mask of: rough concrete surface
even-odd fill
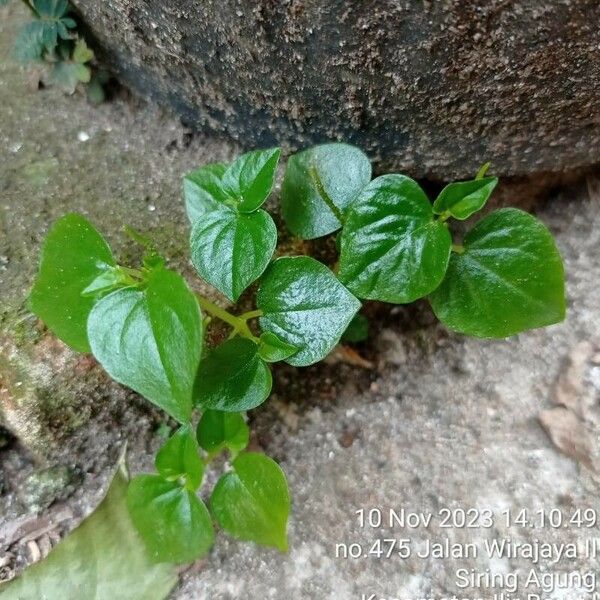
[[[557,190],[536,208],[539,216],[554,231],[566,264],[569,309],[566,323],[503,341],[481,341],[452,335],[436,324],[425,303],[405,308],[371,304],[372,340],[357,350],[374,364],[370,370],[334,360],[308,369],[276,368],[273,398],[251,414],[252,445],[279,460],[288,477],[293,501],[288,555],[219,537],[209,556],[184,572],[172,599],[229,600],[240,598],[359,599],[361,593],[403,598],[441,595],[456,592],[454,570],[460,566],[498,572],[530,568],[522,559],[417,560],[336,558],[336,544],[356,542],[368,545],[378,537],[411,537],[416,546],[438,537],[478,543],[499,535],[566,542],[590,537],[573,529],[456,529],[441,531],[438,524],[406,534],[401,529],[359,529],[354,511],[374,507],[436,512],[443,507],[561,509],[567,514],[580,507],[600,508],[597,470],[600,464],[600,302],[596,288],[600,275],[600,180],[591,175],[577,185]],[[150,470],[164,417],[138,396],[113,383],[91,359],[74,354],[53,338],[27,311],[25,298],[35,273],[39,246],[52,221],[69,210],[81,211],[100,227],[121,257],[136,258],[140,253],[118,231],[125,222],[156,238],[171,262],[195,282],[185,251],[187,229],[179,192],[181,175],[199,163],[230,158],[237,149],[218,140],[191,136],[177,123],[148,106],[134,104],[122,98],[96,108],[80,96],[66,97],[56,90],[28,91],[25,72],[6,60],[14,26],[21,13],[0,8],[0,412],[4,423],[18,438],[0,434],[0,534],[16,530],[16,524],[35,518],[40,535],[26,543],[17,537],[8,546],[0,535],[0,579],[10,577],[42,554],[98,503],[119,453],[127,441],[132,471]],[[566,560],[549,570],[596,569],[597,561]],[[559,597],[570,600],[578,591],[570,587]]]
[[[600,140],[600,111],[597,100],[600,90],[600,6],[596,0],[255,0],[144,0],[73,0],[76,7],[101,44],[103,59],[129,87],[173,109],[195,128],[225,133],[249,147],[287,144],[294,147],[341,138],[364,147],[382,168],[392,168],[439,180],[472,175],[482,163],[492,159],[501,175],[519,175],[542,171],[560,171],[597,163]]]

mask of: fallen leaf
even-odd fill
[[[592,447],[589,436],[584,424],[574,412],[567,408],[563,407],[558,407],[551,409],[542,411],[538,417],[541,424],[555,446],[567,456],[576,460],[589,469],[595,471],[592,461]]]
[[[21,576],[7,584],[0,585],[0,600],[113,600],[120,597],[129,600],[164,600],[178,580],[174,566],[166,564],[152,564],[139,537],[130,520],[125,501],[128,480],[122,464],[115,475],[105,498],[94,513],[53,549],[46,558],[25,570]],[[35,542],[30,542],[30,552],[39,558],[40,549]]]
[[[584,380],[587,363],[594,353],[594,347],[589,341],[583,341],[575,346],[569,355],[566,367],[559,377],[556,383],[554,393],[554,400],[556,404],[561,405],[574,411],[581,417],[583,417],[583,408],[581,404],[582,397],[584,393]]]

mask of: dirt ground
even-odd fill
[[[590,533],[571,528],[507,529],[499,520],[492,529],[441,528],[439,523],[404,534],[396,528],[359,528],[356,510],[374,508],[431,512],[437,515],[443,507],[517,511],[559,508],[568,515],[578,508],[600,509],[598,470],[600,458],[600,302],[596,284],[600,279],[600,179],[590,174],[576,184],[550,190],[535,210],[556,236],[567,271],[568,317],[565,323],[503,341],[483,341],[455,336],[436,323],[425,302],[408,308],[369,304],[373,332],[368,342],[355,348],[372,365],[355,366],[335,355],[327,363],[305,369],[276,368],[273,398],[250,416],[253,446],[278,459],[287,475],[293,500],[288,555],[219,536],[209,556],[184,572],[172,599],[305,598],[416,597],[455,593],[457,567],[500,573],[530,568],[523,558],[408,559],[342,558],[339,544],[357,543],[369,548],[375,539],[410,537],[416,548],[442,537],[478,544],[503,534],[518,539],[584,543]],[[38,249],[51,223],[66,211],[81,211],[104,232],[119,256],[135,260],[140,251],[119,232],[124,222],[155,238],[173,267],[181,268],[198,289],[186,252],[187,226],[180,195],[181,176],[198,164],[231,158],[237,149],[226,141],[189,134],[177,121],[122,94],[97,108],[80,96],[67,97],[55,90],[30,91],[27,72],[8,60],[15,16],[1,9],[0,42],[0,417],[6,428],[0,431],[0,580],[10,578],[53,545],[97,505],[125,442],[132,471],[149,470],[164,429],[164,417],[133,393],[109,381],[93,360],[73,354],[44,330],[28,312],[25,300],[36,270]],[[594,559],[582,557],[553,565],[542,561],[541,571],[594,570]],[[532,193],[521,185],[518,198],[501,194],[502,202],[530,205]],[[561,592],[564,600],[575,598],[580,591],[571,585]]]

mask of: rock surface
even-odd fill
[[[409,561],[335,558],[336,544],[356,542],[367,545],[379,537],[404,537],[402,530],[359,529],[354,511],[361,508],[437,510],[444,506],[517,509],[600,507],[598,475],[600,456],[600,304],[596,289],[600,273],[600,180],[591,176],[582,184],[561,190],[538,207],[538,216],[553,230],[567,264],[569,309],[566,323],[497,343],[452,336],[436,325],[426,305],[394,308],[373,304],[370,308],[374,329],[371,342],[358,350],[375,365],[371,370],[333,361],[307,369],[277,368],[273,399],[251,415],[252,445],[279,460],[288,477],[293,499],[288,556],[220,536],[210,555],[184,574],[172,600],[236,600],[240,598],[360,598],[361,593],[406,597],[456,593],[454,570],[459,566],[505,571],[528,566],[523,560]],[[25,87],[26,73],[6,60],[12,32],[22,12],[0,8],[0,355],[0,401],[6,424],[20,438],[0,447],[0,580],[39,557],[98,503],[125,442],[133,472],[149,470],[166,425],[163,416],[135,394],[111,382],[94,361],[71,352],[46,332],[27,311],[25,298],[35,274],[39,247],[52,221],[69,210],[84,212],[107,236],[119,256],[135,260],[140,252],[118,232],[124,222],[155,238],[170,262],[196,284],[186,251],[187,226],[180,197],[180,176],[201,163],[232,158],[236,148],[209,137],[191,137],[179,124],[147,106],[134,106],[120,99],[95,109],[80,97],[66,97],[54,89],[32,94]],[[53,467],[76,474],[81,483],[37,517],[28,513],[25,484]],[[529,540],[535,536],[561,543],[584,539],[581,530],[517,531],[518,539]],[[497,535],[516,535],[499,526],[496,530],[453,530],[447,534],[455,541],[481,541]],[[410,534],[416,545],[441,536],[438,526]],[[563,570],[595,569],[598,563],[580,560],[562,563]],[[570,419],[547,418],[556,409],[572,411]],[[510,191],[499,202],[514,203]],[[577,592],[571,588],[562,597],[570,600]]]
[[[361,145],[382,168],[397,169],[439,180],[473,175],[481,164],[491,159],[498,174],[511,175],[571,169],[597,163],[600,144],[600,6],[596,0],[441,0],[405,1],[289,0],[283,1],[149,0],[142,3],[129,0],[73,0],[86,23],[102,45],[104,60],[129,87],[165,106],[170,106],[189,124],[200,129],[226,133],[247,147],[283,144],[295,147],[338,138]]]

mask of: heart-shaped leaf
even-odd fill
[[[298,350],[298,348],[282,340],[277,336],[271,332],[266,331],[260,335],[259,354],[264,361],[271,362],[277,362],[285,360],[295,354]]]
[[[185,479],[185,486],[192,491],[197,490],[202,480],[204,469],[204,464],[200,458],[197,441],[190,425],[184,425],[171,436],[158,452],[155,461],[156,469],[163,478],[172,481],[179,481],[181,477]]]
[[[561,258],[552,236],[545,226],[532,216],[520,210],[510,208],[496,211],[482,220],[465,236],[463,253],[453,253],[445,279],[429,298],[436,316],[449,328],[459,332],[480,337],[506,337],[528,329],[550,325],[563,320],[565,313],[564,271]]]
[[[286,530],[290,507],[290,498],[285,476],[277,463],[262,454],[254,453],[243,453],[233,461],[233,471],[222,476],[215,487],[210,500],[211,512],[221,527],[237,539],[254,541],[259,544],[275,547],[282,551],[287,551],[288,544]]]
[[[126,288],[113,292],[98,302],[90,313],[88,321],[88,335],[93,354],[112,378],[138,392],[182,423],[187,423],[191,414],[193,385],[201,354],[202,342],[202,322],[197,300],[181,276],[174,272],[160,268],[150,274],[146,289]]]
[[[282,257],[273,262],[263,277],[257,296],[257,306],[264,313],[260,318],[260,328],[276,335],[279,339],[297,348],[297,352],[285,360],[295,366],[306,366],[322,360],[335,346],[360,307],[360,303],[336,278],[326,266],[309,257]]]
[[[141,545],[141,540],[127,511],[126,496],[128,482],[124,470],[120,468],[113,480],[105,498],[95,511],[51,551],[47,558],[29,567],[15,581],[0,585],[0,599],[5,600],[50,600],[69,599],[102,600],[122,598],[129,600],[161,600],[168,597],[170,590],[177,584],[177,575],[173,565],[154,565]]]
[[[204,215],[208,212],[221,209],[223,204],[230,198],[223,188],[221,181],[227,169],[227,165],[223,163],[213,163],[204,166],[186,175],[183,182],[183,190],[187,214],[191,223],[194,224],[198,218]]]
[[[445,223],[435,220],[431,205],[425,193],[416,182],[406,176],[393,174],[378,177],[369,184],[351,206],[342,233],[339,278],[357,297],[396,303],[409,303],[428,294],[441,283],[447,268],[452,243],[450,234]]]
[[[238,212],[250,213],[258,209],[264,203],[273,188],[274,177],[280,155],[280,148],[271,149],[253,151],[242,155],[231,164],[225,173],[222,180],[223,187],[232,198],[236,199]]]
[[[240,413],[235,413],[212,410],[207,410],[203,414],[198,425],[197,432],[197,438],[200,445],[204,450],[210,454],[215,454],[224,449],[227,449],[235,455],[248,446],[249,436],[249,429],[243,417]]]
[[[78,214],[68,214],[56,222],[49,232],[43,246],[40,269],[30,296],[31,308],[61,340],[76,350],[88,353],[90,349],[86,327],[88,316],[97,300],[95,295],[82,297],[82,293],[99,277],[107,272],[111,272],[115,264],[111,251],[104,239],[88,221]]]
[[[197,375],[194,396],[196,403],[203,409],[213,409],[230,412],[237,412],[249,410],[263,403],[270,393],[272,385],[272,377],[269,368],[259,356],[257,344],[248,339],[242,338],[233,338],[216,347],[201,362]]]
[[[314,147],[292,155],[288,161],[283,183],[281,199],[282,214],[289,230],[304,239],[311,239],[326,235],[340,228],[347,208],[371,179],[371,167],[368,157],[358,148],[342,143],[332,143]]]
[[[452,183],[443,188],[433,205],[433,210],[435,214],[451,216],[459,220],[464,220],[483,208],[498,183],[497,177],[487,177],[484,178]]]
[[[204,503],[191,491],[174,482],[168,481],[157,475],[142,475],[135,478],[130,482],[127,494],[127,504],[132,521],[144,541],[150,555],[155,562],[184,563],[192,562],[207,553],[214,541],[214,531],[211,517]]]
[[[244,290],[263,273],[271,259],[277,243],[277,229],[270,215],[263,210],[259,210],[250,214],[242,214],[224,206],[221,210],[206,213],[196,220],[191,235],[191,249],[192,261],[200,276],[223,293],[231,300],[236,301]]]

